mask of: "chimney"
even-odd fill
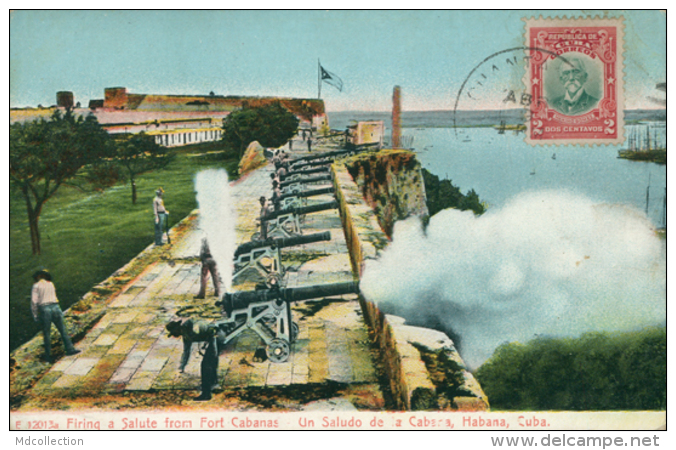
[[[395,86],[393,93],[392,125],[392,148],[400,148],[401,126],[401,90],[400,86]]]

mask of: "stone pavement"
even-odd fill
[[[216,319],[221,316],[214,304],[216,297],[199,300],[193,298],[199,289],[200,267],[198,256],[202,232],[196,226],[170,247],[169,258],[158,261],[149,266],[112,300],[104,316],[76,346],[82,353],[61,358],[33,388],[35,394],[42,396],[67,392],[71,395],[157,390],[199,390],[200,355],[198,345],[193,345],[193,353],[184,374],[178,371],[183,346],[181,340],[168,337],[164,327],[171,317],[178,315]],[[224,389],[260,386],[297,385],[328,382],[377,384],[377,378],[367,332],[355,294],[339,297],[305,301],[292,305],[293,320],[299,325],[299,334],[292,346],[291,356],[285,363],[254,362],[254,352],[265,345],[255,332],[247,331],[230,343],[220,357],[219,381]],[[330,231],[332,240],[282,249],[284,265],[288,268],[284,276],[287,287],[350,281],[353,278],[338,209],[306,215],[302,224],[303,234]],[[238,243],[246,242],[257,229],[255,220],[259,212],[258,197],[271,195],[269,174],[273,168],[268,165],[244,177],[233,185],[231,194],[236,201]],[[247,275],[233,287],[237,290],[251,290],[257,280],[255,276]],[[330,201],[334,197],[327,195],[308,199],[309,203]],[[293,148],[306,149],[305,143],[298,139]]]

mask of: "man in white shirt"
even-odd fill
[[[51,325],[53,322],[61,336],[64,346],[67,355],[74,355],[81,352],[75,349],[66,331],[62,312],[60,308],[53,283],[51,281],[51,274],[46,270],[39,270],[32,276],[36,282],[33,286],[31,294],[31,308],[34,320],[41,323],[43,332],[45,352],[43,359],[49,363],[53,362],[51,355]]]
[[[163,241],[162,239],[166,226],[169,212],[165,208],[163,201],[164,190],[160,187],[156,192],[156,196],[153,201],[153,206],[155,229],[155,245],[163,245]]]

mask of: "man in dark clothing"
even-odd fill
[[[279,186],[279,182],[275,180],[273,180],[272,185],[273,192],[272,197],[271,199],[274,206],[274,210],[276,211],[280,211],[281,209],[281,190]]]
[[[288,172],[285,164],[281,163],[277,168],[276,166],[276,177],[278,178],[280,182],[285,180],[286,177]]]
[[[215,291],[215,296],[220,298],[220,280],[216,262],[211,255],[207,240],[203,237],[200,253],[200,259],[202,264],[201,268],[200,289],[199,294],[194,298],[204,299],[205,297],[209,274],[211,274],[211,276]]]
[[[183,373],[191,353],[193,343],[204,343],[202,350],[203,356],[200,367],[201,381],[201,394],[193,400],[197,401],[206,401],[211,399],[213,389],[217,388],[219,356],[218,341],[224,339],[224,334],[215,326],[211,325],[204,321],[200,320],[195,321],[191,319],[184,320],[180,319],[174,319],[168,323],[165,327],[169,333],[169,337],[182,337],[183,341],[183,353],[179,370]]]
[[[259,200],[261,205],[260,216],[260,240],[267,240],[267,221],[265,218],[271,211],[271,207],[265,197],[261,196]]]

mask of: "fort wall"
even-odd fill
[[[392,395],[397,407],[403,410],[445,410],[484,411],[489,409],[488,399],[474,377],[467,368],[452,341],[443,333],[430,329],[406,325],[403,318],[383,313],[376,304],[360,296],[363,315],[378,345]],[[420,172],[420,165],[412,151],[385,151],[355,157],[333,165],[334,183],[342,221],[354,273],[361,277],[366,261],[375,258],[387,246],[394,222],[412,215],[423,216],[427,214],[423,181]]]

